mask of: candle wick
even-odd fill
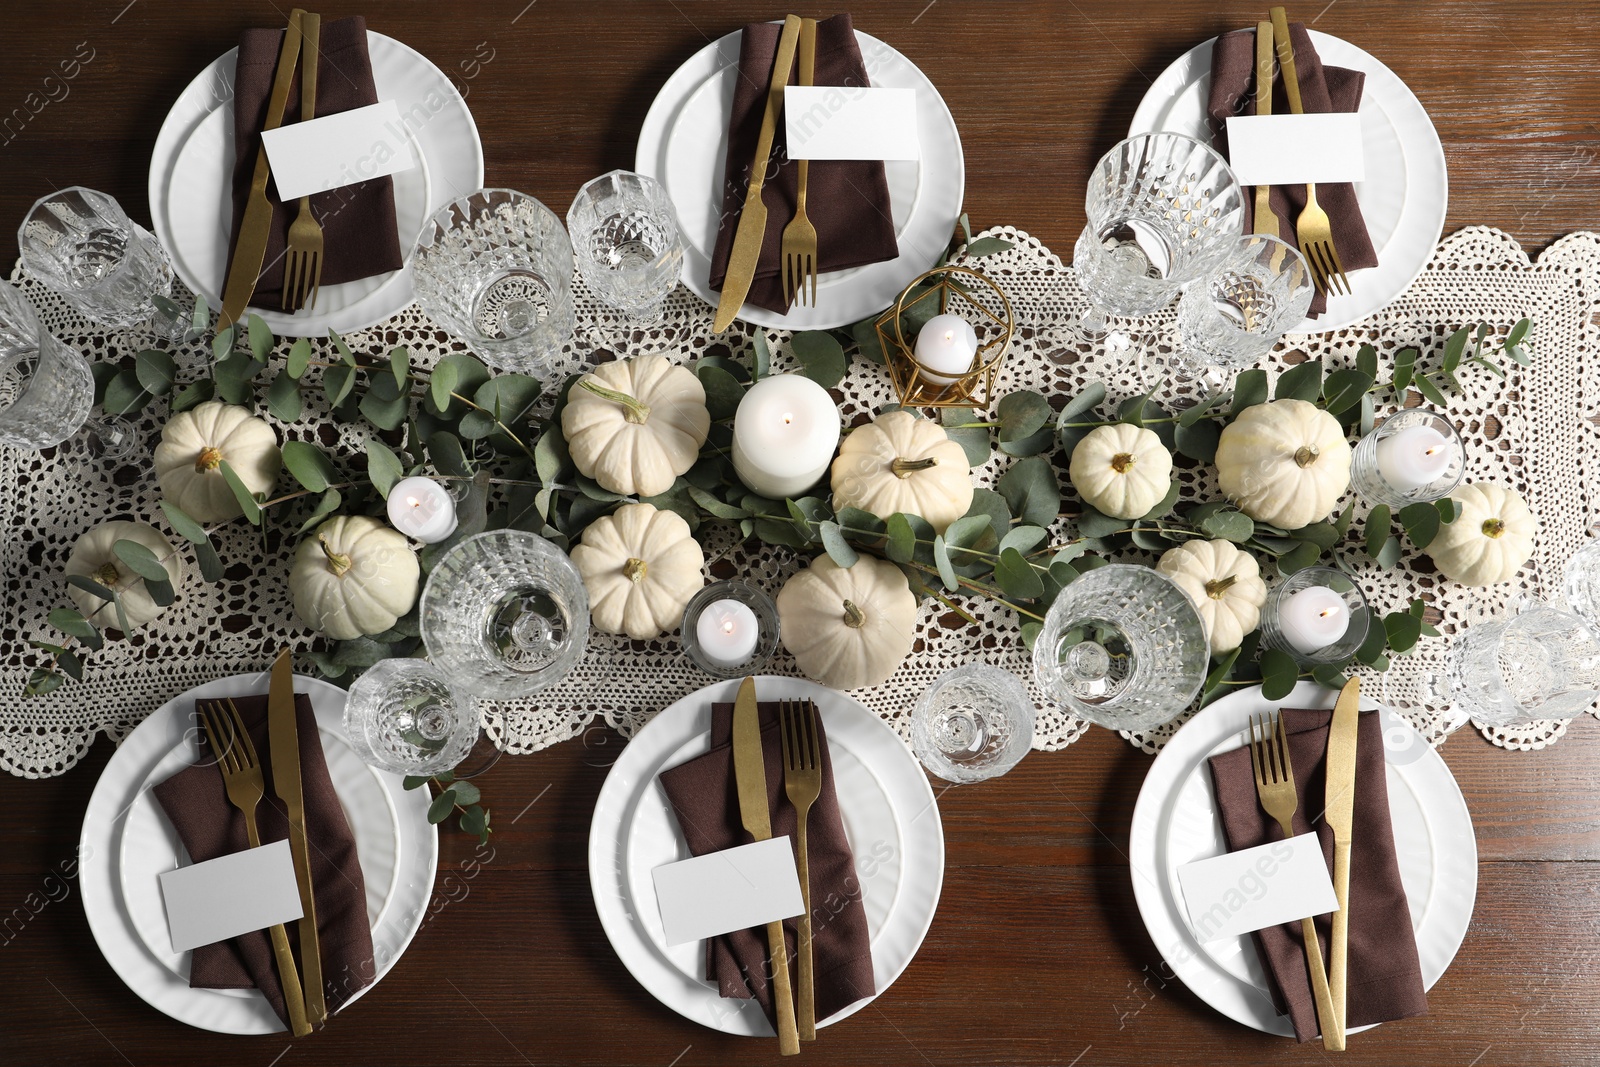
[[[725,633],[731,634],[734,630],[734,626],[733,621],[729,620],[724,622],[723,627]]]

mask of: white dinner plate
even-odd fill
[[[409,262],[424,221],[444,205],[483,186],[484,166],[481,142],[467,105],[448,77],[421,54],[394,39],[369,31],[368,43],[378,97],[396,102],[419,167],[395,176],[396,226],[407,267],[389,274],[321,288],[315,309],[292,315],[270,309],[252,308],[279,336],[321,336],[331,329],[348,332],[382,321],[408,306],[413,299]],[[162,127],[152,154],[149,187],[150,207],[155,230],[184,282],[218,309],[229,254],[232,221],[231,180],[233,154],[232,86],[238,49],[232,49],[202,71],[179,96]]]
[[[1289,1018],[1276,1014],[1265,971],[1250,935],[1200,942],[1193,933],[1175,873],[1180,865],[1227,852],[1207,762],[1213,755],[1242,746],[1251,715],[1275,712],[1279,707],[1332,707],[1338,693],[1305,681],[1281,702],[1263,699],[1259,685],[1221,699],[1193,716],[1161,750],[1142,786],[1131,825],[1129,858],[1137,904],[1151,937],[1168,966],[1200,998],[1230,1019],[1269,1033],[1293,1036]],[[1459,950],[1472,916],[1477,884],[1477,846],[1465,800],[1447,765],[1404,718],[1382,708],[1388,791],[1399,868],[1412,918],[1425,988],[1433,987]],[[1379,708],[1364,699],[1363,709]]]
[[[730,1034],[771,1037],[771,1026],[755,1001],[720,998],[717,988],[704,980],[704,942],[666,946],[651,874],[654,868],[691,856],[657,775],[709,750],[711,704],[735,700],[740,681],[729,681],[704,688],[662,711],[629,742],[609,773],[596,804],[588,850],[591,886],[603,927],[623,963],[650,993],[687,1018]],[[932,788],[920,765],[892,728],[848,696],[803,680],[765,676],[757,679],[762,700],[807,699],[815,701],[823,717],[846,834],[853,851],[870,934],[876,988],[879,995],[899,977],[918,950],[932,920],[942,886],[945,854],[942,827]],[[871,1002],[868,997],[817,1023],[820,1027],[841,1020]]]
[[[1355,190],[1378,260],[1378,266],[1349,272],[1350,295],[1330,295],[1327,312],[1317,320],[1308,318],[1290,332],[1320,333],[1342,328],[1381,310],[1405,291],[1427,265],[1441,236],[1446,213],[1448,190],[1445,158],[1439,136],[1417,97],[1386,65],[1353,44],[1312,29],[1310,36],[1324,64],[1364,71],[1366,78],[1359,110],[1367,177]],[[1152,84],[1137,109],[1129,131],[1130,136],[1153,131],[1176,132],[1211,142],[1207,112],[1213,39],[1200,44],[1173,62]]]
[[[886,162],[885,168],[899,250],[897,259],[818,276],[816,307],[798,306],[784,315],[746,304],[737,315],[741,321],[783,329],[828,329],[856,322],[885,309],[912,279],[935,264],[945,250],[960,214],[964,189],[964,158],[955,122],[936,87],[912,62],[888,44],[856,30],[868,77],[872,86],[915,89],[921,160]],[[742,31],[735,31],[701,49],[671,76],[655,98],[642,127],[636,153],[636,170],[661,181],[673,202],[686,249],[682,279],[689,288],[714,308],[721,296],[709,286],[711,256],[721,218],[727,130],[737,76]]]
[[[257,990],[191,989],[188,984],[190,953],[172,951],[157,878],[160,874],[190,861],[175,832],[150,793],[150,787],[201,757],[192,712],[195,699],[265,693],[271,681],[265,672],[214,681],[181,694],[151,715],[124,740],[97,782],[85,818],[79,849],[85,911],[100,949],[123,980],[149,1004],[178,1020],[203,1029],[239,1034],[277,1033],[285,1028]],[[342,727],[345,692],[323,680],[296,676],[296,691],[310,694],[331,776],[359,850],[379,981],[408,946],[426,913],[437,863],[437,831],[425,819],[429,800],[424,790],[405,791],[401,777],[368,767],[350,748]]]

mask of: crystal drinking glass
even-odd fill
[[[1216,267],[1184,290],[1177,310],[1181,346],[1171,368],[1180,379],[1200,378],[1212,367],[1226,373],[1250,366],[1264,358],[1286,331],[1303,320],[1316,290],[1304,259],[1294,248],[1273,236],[1249,235],[1240,238]]]
[[[581,576],[566,554],[538,535],[512,530],[497,530],[468,537],[450,548],[433,566],[420,600],[420,630],[430,659],[456,684],[483,698],[510,699],[528,696],[559,681],[580,661],[586,648],[590,622],[588,598]]]
[[[1600,695],[1600,634],[1582,617],[1536,601],[1517,615],[1471,626],[1454,639],[1446,672],[1448,688],[1456,704],[1474,720],[1490,726],[1509,726],[1536,720],[1571,719],[1585,712]]]
[[[661,321],[663,302],[679,282],[684,254],[672,204],[663,187],[651,177],[618,169],[589,181],[580,189],[567,214],[567,224],[579,270],[599,299],[622,312],[629,327],[649,326]]]
[[[912,718],[912,749],[927,769],[944,780],[956,783],[969,783],[1000,776],[1016,765],[1030,749],[1037,709],[1021,681],[1011,672],[986,664],[974,663],[943,672],[916,703]]]
[[[1223,157],[1199,141],[1169,132],[1135,136],[1118,144],[1099,161],[1089,181],[1086,197],[1087,225],[1075,245],[1073,265],[1091,305],[1079,322],[1085,332],[1095,336],[1105,334],[1107,314],[1136,318],[1164,308],[1183,287],[1207,274],[1234,248],[1243,228],[1243,194]]]
[[[92,321],[108,327],[130,327],[151,320],[155,314],[154,297],[170,294],[173,273],[166,255],[155,236],[130,220],[112,196],[82,187],[68,187],[38,200],[27,214],[18,232],[18,246],[25,271],[36,277]]]
[[[1114,564],[1088,571],[1067,585],[1053,603],[1033,650],[1034,677],[1041,690],[1075,716],[1111,729],[1137,731],[1167,723],[1183,711],[1199,692],[1208,664],[1208,641],[1200,618],[1188,596],[1173,582],[1150,567]]]
[[[36,450],[60,443],[83,427],[93,405],[94,383],[87,361],[75,350],[57,340],[43,328],[31,303],[17,287],[0,281],[0,446]]]
[[[495,368],[540,376],[549,374],[560,348],[572,338],[575,320],[572,295],[573,249],[559,218],[537,199],[509,189],[483,189],[445,205],[424,225],[414,257],[412,271],[417,301],[426,313]]]
[[[1568,559],[1563,572],[1563,592],[1567,603],[1574,611],[1594,625],[1600,626],[1600,539],[1591,541]]]
[[[479,733],[479,715],[471,695],[426,660],[397,658],[379,661],[350,686],[343,721],[351,746],[366,763],[397,774],[428,776],[456,767],[473,748]]]

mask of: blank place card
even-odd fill
[[[909,88],[873,88],[858,86],[788,86],[784,92],[787,155],[791,159],[836,160],[915,160],[919,158],[915,89]]]
[[[804,908],[793,848],[787,835],[664,865],[652,871],[667,945],[677,945],[800,915]]]
[[[1226,119],[1229,163],[1241,185],[1252,186],[1308,183],[1359,182],[1365,180],[1364,153],[1359,114],[1351,113],[1300,115],[1234,116]]]
[[[417,165],[397,104],[391,100],[267,131],[261,134],[280,199],[287,201],[411,169]]]
[[[1203,942],[1241,934],[1338,910],[1338,902],[1316,833],[1307,834],[1182,865],[1176,870],[1191,924],[1198,939]]]
[[[171,870],[159,875],[174,951],[181,952],[301,918],[303,912],[288,841],[284,840]]]

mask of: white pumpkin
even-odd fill
[[[366,516],[336,516],[325,521],[298,546],[289,579],[294,611],[305,624],[337,641],[388,631],[416,602],[420,577],[420,564],[407,538],[385,524]]]
[[[1163,553],[1155,568],[1168,577],[1191,598],[1204,625],[1213,654],[1222,654],[1239,647],[1245,636],[1258,627],[1262,608],[1267,598],[1267,591],[1256,560],[1227,540],[1196,541],[1186,542]]]
[[[225,460],[251,494],[267,493],[277,479],[282,463],[276,437],[271,426],[242,407],[210,401],[173,416],[165,426],[154,454],[154,465],[163,496],[200,523],[225,521],[242,515],[242,510],[219,467]]]
[[[704,553],[681,515],[643,503],[626,505],[587,526],[580,543],[571,550],[571,559],[580,572],[589,596],[592,622],[598,630],[642,640],[652,638],[679,626],[687,603],[703,586]]]
[[[709,432],[710,421],[704,389],[695,374],[659,355],[647,355],[600,365],[573,385],[562,413],[562,432],[577,469],[609,491],[626,495],[652,496],[668,491],[677,477],[691,469]]]
[[[843,690],[879,684],[889,678],[913,647],[918,609],[904,574],[892,563],[863,554],[852,568],[841,568],[825,555],[788,579],[777,597],[781,639],[804,674],[824,685]]]
[[[1427,550],[1440,572],[1450,579],[1471,586],[1484,586],[1512,579],[1532,556],[1538,523],[1523,499],[1515,490],[1493,484],[1460,485],[1449,497],[1461,505],[1461,513],[1453,523],[1443,524]]]
[[[969,467],[962,445],[950,439],[943,427],[930,420],[918,418],[910,412],[898,409],[852,431],[845,439],[832,466],[831,483],[835,510],[851,506],[885,518],[900,511],[921,516],[939,533],[968,512],[975,494]]]
[[[117,520],[103,523],[81,536],[75,544],[64,567],[65,574],[86,576],[119,596],[128,625],[132,628],[141,627],[162,613],[166,606],[156,604],[147,591],[143,579],[116,555],[114,547],[118,540],[132,541],[150,550],[161,562],[175,591],[181,586],[186,570],[183,560],[166,537],[156,528],[146,523]],[[69,595],[79,612],[98,627],[120,627],[121,620],[113,603],[83,589],[69,587]]]
[[[1329,515],[1349,486],[1352,449],[1338,420],[1306,400],[1283,399],[1247,407],[1221,433],[1215,459],[1220,490],[1250,518],[1287,530],[1297,530]]]
[[[1137,519],[1150,512],[1166,496],[1171,486],[1172,457],[1155,433],[1142,427],[1120,423],[1096,427],[1074,447],[1070,461],[1069,476],[1081,499],[1105,515],[1122,519]]]

